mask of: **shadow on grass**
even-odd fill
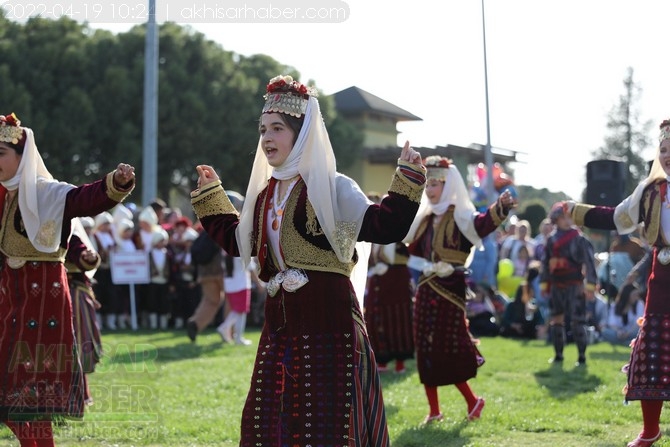
[[[393,447],[423,447],[430,446],[453,447],[461,447],[470,444],[470,438],[461,434],[461,430],[468,425],[466,421],[451,425],[444,421],[434,422],[426,426],[413,427],[405,430],[396,437],[393,443]]]
[[[411,379],[416,381],[416,375],[415,377],[416,369],[408,369],[403,373],[396,373],[391,371],[385,372],[380,373],[380,378],[383,387],[391,386],[396,385]]]
[[[569,399],[579,394],[593,392],[602,384],[602,380],[597,376],[588,373],[588,365],[582,366],[572,367],[569,361],[565,365],[558,363],[551,364],[546,370],[536,372],[535,377],[538,384],[549,391],[552,397],[561,400]]]
[[[155,361],[161,363],[191,359],[212,355],[221,350],[222,346],[222,342],[216,342],[208,344],[193,344],[187,339],[182,343],[171,346],[159,347],[150,342],[141,344],[129,345],[125,345],[121,344],[116,346],[112,354],[112,363],[125,365],[130,364],[141,364]]]
[[[595,352],[589,353],[589,357],[593,359],[612,360],[619,360],[625,363],[630,359],[632,348],[626,346],[610,345],[611,350],[607,352]]]

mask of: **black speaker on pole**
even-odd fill
[[[625,197],[625,187],[627,176],[627,164],[621,161],[605,159],[603,160],[595,160],[587,163],[587,178],[586,199],[587,203],[600,206],[617,206]]]

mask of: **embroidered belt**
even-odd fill
[[[388,270],[389,268],[388,264],[381,262],[379,262],[373,267],[369,269],[368,273],[368,277],[371,277],[377,275],[381,276],[385,274]]]
[[[447,277],[457,271],[468,273],[470,269],[460,266],[455,266],[452,264],[447,262],[441,261],[434,263],[422,258],[415,256],[410,256],[408,263],[408,267],[422,272],[425,276],[429,276],[433,274],[441,278]]]
[[[290,268],[275,274],[268,282],[266,288],[269,296],[273,297],[276,295],[280,288],[282,288],[288,292],[294,292],[296,291],[309,282],[307,274],[302,269]]]
[[[664,265],[666,265],[670,264],[670,247],[666,246],[659,250],[657,254],[657,258],[660,263]]]

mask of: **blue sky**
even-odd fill
[[[591,160],[591,152],[604,144],[607,115],[624,91],[623,83],[628,67],[634,68],[634,78],[643,89],[639,110],[642,119],[654,123],[650,135],[654,144],[642,156],[652,157],[657,143],[657,126],[670,112],[667,69],[670,65],[667,34],[670,6],[668,0],[485,0],[491,145],[523,152],[525,162],[514,165],[516,183],[565,192],[577,199],[585,186],[586,163]],[[418,146],[481,143],[486,141],[485,91],[481,1],[471,0],[384,2],[326,0],[318,6],[348,7],[346,19],[295,24],[291,18],[263,23],[239,23],[234,19],[194,23],[178,20],[220,43],[224,49],[246,55],[264,53],[301,71],[303,82],[311,78],[327,95],[354,85],[385,99],[422,118],[420,122],[399,124],[399,145],[406,139]],[[237,5],[265,6],[265,0],[230,3],[218,0],[204,0],[208,6]],[[278,0],[271,5],[303,9],[313,3],[303,0]],[[131,25],[115,23],[91,25],[121,32]],[[179,5],[198,5],[192,0]]]

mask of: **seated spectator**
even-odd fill
[[[637,336],[639,328],[638,319],[642,317],[644,313],[644,298],[640,293],[639,289],[634,283],[624,285],[616,298],[614,305],[611,307],[607,323],[602,332],[602,339],[613,344],[626,346]]]
[[[496,275],[498,264],[498,246],[496,242],[496,233],[492,233],[482,239],[482,249],[474,251],[470,265],[471,273],[468,279],[474,283],[482,283],[490,284],[494,287],[497,287],[497,275]]]
[[[535,291],[532,284],[539,274],[539,269],[535,266],[529,268],[528,273],[525,279],[519,286],[515,295],[515,300],[508,304],[502,317],[500,334],[505,337],[529,339],[543,338],[545,336],[544,319],[534,300]]]
[[[471,298],[466,303],[466,315],[469,322],[469,329],[471,334],[476,337],[487,336],[496,336],[499,332],[499,328],[497,320],[495,307],[489,295],[488,289],[491,288],[484,284],[477,284],[472,289],[473,293]]]
[[[526,244],[519,247],[516,258],[512,260],[514,268],[513,276],[520,277],[525,277],[528,271],[531,258]]]

